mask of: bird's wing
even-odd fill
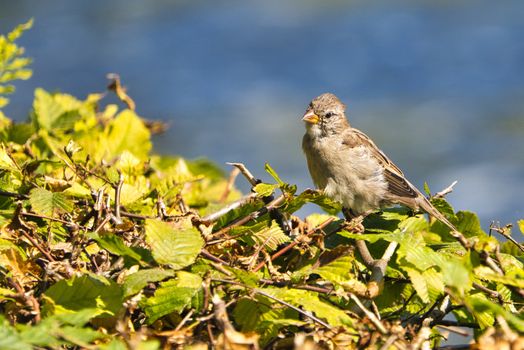
[[[345,135],[343,143],[344,144],[350,147],[362,146],[367,148],[370,154],[384,169],[384,176],[388,184],[389,191],[394,195],[401,197],[409,197],[414,198],[419,195],[418,191],[406,180],[403,173],[375,144],[368,136],[359,130],[352,128],[350,132]]]

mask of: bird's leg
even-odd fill
[[[363,225],[363,221],[365,217],[371,213],[371,211],[365,212],[361,214],[357,214],[350,208],[343,208],[342,211],[344,216],[346,220],[345,225],[344,225],[347,230],[356,233],[364,233],[365,229]]]

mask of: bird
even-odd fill
[[[403,171],[387,157],[365,133],[351,126],[345,115],[346,106],[333,93],[324,93],[314,99],[310,102],[302,119],[305,123],[306,131],[303,137],[302,146],[306,158],[309,171],[315,186],[322,191],[326,196],[339,203],[354,216],[360,216],[384,208],[400,204],[409,208],[416,212],[421,210],[440,221],[450,229],[452,234],[466,247],[467,243],[464,237],[446,217],[434,207],[428,199],[412,184],[405,178]]]

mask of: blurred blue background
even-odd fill
[[[285,181],[298,184],[300,190],[312,186],[300,147],[303,127],[300,119],[309,101],[318,94],[329,91],[336,93],[348,105],[350,122],[371,136],[420,189],[426,180],[434,193],[456,180],[460,181],[449,199],[456,209],[468,209],[478,213],[485,229],[493,219],[505,224],[524,217],[524,2],[520,0],[495,1],[316,1],[294,0],[284,1],[164,1],[126,0],[59,1],[0,0],[0,31],[4,33],[32,16],[36,20],[34,28],[23,36],[21,43],[34,60],[32,80],[17,83],[18,90],[5,112],[14,119],[24,120],[31,106],[34,87],[67,92],[82,98],[91,92],[105,90],[107,72],[119,72],[142,117],[170,122],[170,130],[155,138],[156,152],[192,157],[205,156],[221,164],[230,161],[244,162],[256,175],[268,178],[263,169],[264,162],[270,162]]]

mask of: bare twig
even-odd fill
[[[121,85],[120,75],[114,73],[110,73],[105,76],[110,80],[110,82],[107,87],[107,90],[114,91],[117,96],[120,100],[126,104],[129,109],[134,111],[136,106],[135,103],[127,93],[125,87]]]
[[[194,312],[194,310],[190,310],[180,322],[174,330],[175,331],[176,331],[180,330],[183,326],[189,319],[193,314]]]
[[[131,213],[126,211],[120,210],[120,215],[126,217],[138,219],[143,220],[148,219],[152,219],[156,218],[154,216],[137,214],[135,213]]]
[[[398,335],[394,334],[390,336],[389,336],[385,343],[384,343],[380,349],[381,350],[388,350],[393,343],[398,339]]]
[[[17,199],[28,199],[29,197],[28,195],[11,192],[0,190],[0,196],[9,197],[13,197]]]
[[[227,164],[235,167],[245,176],[248,181],[252,186],[256,186],[259,182],[245,166],[243,163],[239,163],[229,162],[225,164]]]
[[[242,225],[263,215],[267,213],[271,210],[279,206],[285,199],[284,195],[280,195],[280,196],[276,198],[265,206],[258,210],[253,212],[246,216],[237,220],[225,227],[214,233],[213,232],[213,237],[216,238],[221,236],[229,232],[233,228]]]
[[[470,322],[460,322],[452,320],[439,320],[439,321],[434,324],[434,325],[439,326],[443,326],[460,327],[478,329],[481,327],[476,323]]]
[[[230,173],[226,187],[224,191],[219,200],[220,203],[224,203],[227,199],[230,193],[234,186],[235,181],[237,177],[240,173],[240,169],[236,166]]]
[[[201,218],[200,222],[207,225],[216,221],[220,218],[233,210],[245,205],[253,200],[257,197],[257,193],[252,193],[247,195],[236,201],[213,213]]]
[[[523,252],[524,252],[524,245],[521,244],[512,237],[508,232],[511,227],[511,225],[507,225],[504,227],[494,226],[496,225],[493,221],[490,225],[489,230],[491,235],[492,230],[500,234],[511,242],[515,245]]]
[[[32,313],[35,317],[35,322],[39,322],[41,318],[40,308],[40,304],[32,294],[25,292],[21,285],[12,278],[7,276],[7,282],[15,289],[17,293],[17,297],[24,301],[27,306],[32,309]]]
[[[484,292],[488,294],[493,298],[496,298],[500,304],[503,304],[504,302],[502,295],[498,292],[490,289],[478,283],[474,282],[472,283],[473,287]]]
[[[390,242],[388,246],[381,259],[381,260],[385,260],[389,262],[389,261],[393,255],[398,245],[398,243],[396,242]]]
[[[32,245],[42,253],[48,260],[49,261],[55,261],[54,257],[45,249],[32,237],[24,230],[20,230],[20,231],[24,237],[28,239],[31,244]]]
[[[231,284],[243,287],[252,291],[257,294],[264,296],[290,308],[307,317],[313,321],[329,329],[333,328],[330,325],[316,317],[312,314],[297,307],[289,303],[274,296],[259,289],[250,287],[239,282],[221,279],[217,279],[213,278],[212,281]]]
[[[431,335],[431,329],[429,326],[431,319],[424,319],[423,322],[422,326],[412,341],[410,349],[416,350],[421,348],[425,350],[429,350],[430,349],[429,342],[429,338]]]
[[[48,216],[41,214],[32,213],[23,211],[22,212],[21,210],[20,215],[31,217],[39,218],[48,220],[61,223],[77,229],[86,229],[85,227],[81,227],[77,224],[76,223]]]
[[[380,333],[384,334],[388,334],[388,333],[385,327],[381,322],[376,316],[374,313],[367,309],[364,305],[358,298],[355,294],[349,292],[349,296],[355,303],[359,308],[369,319],[375,326]]]
[[[116,187],[115,188],[115,215],[116,219],[122,223],[120,212],[120,200],[122,187],[124,183],[124,178],[123,174],[119,171],[118,170],[119,176],[119,181]]]
[[[205,249],[201,249],[201,250],[200,254],[205,258],[212,261],[225,265],[229,265],[227,262],[215,256],[210,253]]]
[[[434,198],[444,198],[445,196],[453,191],[453,187],[458,183],[458,181],[454,181],[453,183],[441,191],[436,193],[433,197]]]

